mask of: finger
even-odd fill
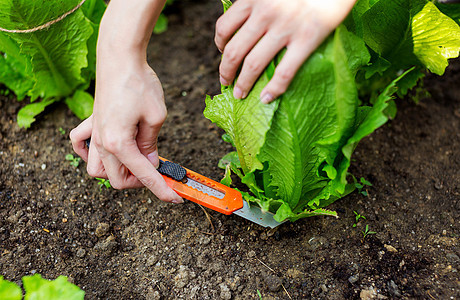
[[[261,37],[266,33],[267,23],[259,17],[250,17],[236,34],[231,39],[226,45],[223,54],[219,70],[220,76],[220,80],[223,85],[229,85],[234,79],[238,69],[246,56],[257,43]],[[236,93],[238,99],[243,98],[241,93]]]
[[[96,133],[93,133],[92,140],[90,144],[88,153],[87,172],[92,177],[108,179],[105,169],[100,156],[98,148],[101,149],[100,143],[98,143],[98,137]]]
[[[234,98],[245,98],[260,75],[275,56],[285,45],[286,41],[281,37],[274,37],[267,33],[257,44],[245,58],[242,69],[238,77],[234,90]]]
[[[86,146],[86,140],[91,137],[92,127],[92,115],[85,120],[70,132],[70,137],[74,151],[86,162],[88,161],[88,150]]]
[[[123,164],[136,176],[139,181],[156,195],[161,201],[176,203],[183,203],[183,199],[172,190],[166,183],[161,175],[145,156],[141,154],[135,142],[126,145],[126,150],[117,154],[118,157]]]
[[[299,68],[319,44],[317,41],[311,42],[303,45],[295,44],[289,46],[285,54],[276,68],[273,77],[262,91],[260,95],[261,102],[266,104],[271,102],[285,92],[289,86]]]
[[[116,189],[137,188],[145,186],[124,166],[122,164],[113,154],[102,155],[101,159],[110,182],[112,187]]]
[[[247,1],[236,1],[228,10],[228,11],[219,18],[216,23],[215,39],[215,43],[220,52],[223,52],[226,45],[236,31],[245,23],[251,12],[251,7]]]
[[[136,138],[138,147],[141,153],[153,164],[155,168],[158,168],[159,162],[157,146],[158,135],[161,128],[162,122],[159,124],[146,124],[146,122],[141,122],[139,125],[138,133]]]

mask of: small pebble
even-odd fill
[[[80,258],[83,258],[86,254],[86,253],[85,249],[81,248],[77,250],[76,256]]]
[[[109,224],[105,223],[99,223],[95,231],[96,236],[100,237],[106,235],[108,233],[109,229]]]
[[[45,165],[47,164],[42,164],[41,167],[42,170],[45,170],[47,166]]]
[[[357,275],[353,275],[348,278],[348,281],[352,284],[356,283],[359,279],[359,274],[355,274]]]
[[[396,248],[390,245],[385,244],[384,246],[388,252],[398,253],[396,252],[398,252]]]

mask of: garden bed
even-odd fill
[[[416,105],[409,99],[398,100],[398,116],[359,144],[350,171],[358,178],[363,177],[372,183],[367,197],[355,192],[329,207],[338,212],[339,218],[318,217],[285,224],[271,231],[235,216],[225,216],[202,208],[190,201],[180,206],[162,203],[146,189],[123,191],[101,188],[96,180],[86,174],[84,162],[75,167],[64,159],[72,150],[67,133],[80,122],[64,106],[56,105],[29,130],[19,129],[15,122],[17,111],[25,104],[1,96],[0,111],[0,274],[18,283],[23,275],[38,273],[49,280],[63,274],[84,290],[89,299],[259,299],[258,290],[264,299],[348,299],[384,296],[390,298],[453,299],[460,297],[459,267],[460,155],[460,63],[455,61],[443,77],[428,76],[424,82],[431,95]],[[169,28],[166,33],[153,37],[149,49],[149,61],[163,82],[169,114],[159,139],[159,154],[211,178],[220,179],[224,174],[217,166],[218,160],[232,148],[219,138],[223,132],[203,116],[205,94],[219,93],[218,68],[220,56],[213,43],[214,22],[222,11],[220,1],[185,1],[171,8]],[[376,233],[363,238],[365,226]],[[355,227],[355,212],[364,216]]]

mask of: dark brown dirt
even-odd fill
[[[408,100],[401,100],[397,117],[361,143],[356,151],[351,172],[372,182],[368,198],[356,192],[332,204],[340,218],[310,218],[269,231],[236,216],[225,216],[212,211],[212,228],[202,208],[190,201],[180,206],[161,203],[147,190],[118,191],[99,187],[97,181],[86,174],[84,163],[74,168],[64,157],[72,151],[67,133],[80,122],[63,106],[56,107],[27,130],[19,129],[15,123],[16,113],[24,104],[2,96],[0,106],[0,272],[5,278],[19,283],[22,276],[38,272],[50,280],[64,274],[85,291],[88,299],[259,299],[258,290],[264,299],[460,299],[459,263],[460,157],[460,63],[456,61],[443,78],[428,75],[425,84],[432,95],[416,105]],[[219,89],[217,69],[220,57],[213,43],[213,25],[221,11],[219,1],[185,1],[170,9],[170,28],[165,34],[153,37],[148,58],[163,82],[169,114],[160,138],[160,154],[211,178],[220,179],[223,174],[217,167],[218,159],[231,149],[219,139],[222,132],[202,116],[205,94],[216,94]],[[362,232],[367,224],[376,233],[363,240]],[[366,217],[353,228],[355,211]]]

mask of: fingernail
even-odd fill
[[[221,76],[220,77],[220,83],[225,86],[228,86],[229,84],[229,82]]]
[[[185,203],[183,202],[185,201],[181,198],[176,198],[172,200],[172,203],[179,204]]]
[[[235,98],[240,99],[242,99],[243,95],[243,94],[242,90],[238,87],[235,87],[234,92],[233,94]]]
[[[261,102],[265,104],[267,104],[271,102],[274,98],[271,94],[267,92],[268,93],[264,93],[261,98]]]
[[[158,151],[155,151],[147,155],[148,160],[153,164],[155,168],[158,168],[159,166],[159,160]]]

